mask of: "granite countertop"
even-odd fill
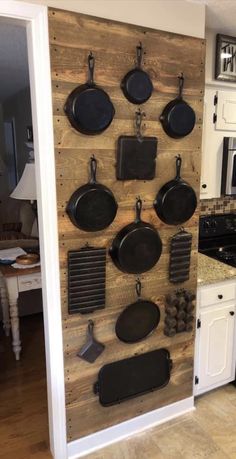
[[[198,285],[205,285],[213,283],[219,282],[230,279],[236,277],[236,268],[232,267],[221,262],[213,259],[205,255],[198,253]]]

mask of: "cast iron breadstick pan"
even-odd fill
[[[145,272],[151,269],[158,261],[162,252],[162,243],[159,235],[156,229],[150,224],[141,220],[142,201],[139,197],[136,202],[136,217],[135,221],[129,224],[119,231],[113,241],[109,252],[113,261],[117,268],[124,272],[129,273],[137,274]]]
[[[90,182],[82,186],[75,191],[68,202],[67,208],[67,212],[73,224],[82,230],[91,232],[106,229],[112,222],[116,215],[118,206],[112,191],[102,184],[96,182],[96,177],[97,161],[94,156],[90,158]]]
[[[128,72],[124,77],[121,83],[121,88],[125,96],[131,103],[136,104],[141,104],[145,102],[149,99],[151,95],[153,90],[153,86],[150,78],[148,74],[141,67],[142,62],[143,50],[141,42],[140,42],[139,46],[136,47],[137,59],[136,67]]]
[[[115,110],[108,94],[101,88],[96,85],[93,78],[94,71],[95,59],[91,52],[88,57],[88,64],[89,76],[86,83],[75,88],[69,96],[64,107],[64,110],[72,126],[78,131],[84,134],[91,135],[99,134],[109,127],[112,121],[115,113]]]
[[[193,129],[195,125],[196,118],[195,113],[191,106],[184,101],[182,95],[184,82],[184,78],[183,73],[178,77],[179,81],[179,92],[178,97],[168,103],[161,114],[160,118],[163,128],[167,135],[173,138],[181,138],[190,134]]]
[[[136,282],[136,289],[138,300],[125,308],[120,315],[117,320],[115,329],[117,337],[122,341],[126,343],[134,343],[139,341],[143,339],[149,335],[158,325],[160,320],[160,312],[159,308],[155,303],[145,299],[141,299],[141,283],[139,279]]]
[[[154,206],[156,213],[161,220],[165,223],[171,225],[178,225],[182,224],[191,218],[195,211],[197,204],[197,198],[195,192],[191,186],[180,177],[180,173],[182,161],[180,154],[176,159],[176,177],[172,180],[166,183],[159,191],[154,202]]]

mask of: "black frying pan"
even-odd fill
[[[136,47],[137,59],[136,67],[128,72],[124,77],[121,83],[121,88],[125,96],[131,103],[136,104],[141,104],[148,100],[151,95],[153,90],[153,86],[151,80],[149,76],[141,67],[143,52],[141,41],[138,47]]]
[[[155,228],[150,224],[141,220],[142,201],[139,197],[136,202],[136,217],[135,221],[129,224],[119,231],[113,241],[109,252],[113,261],[117,267],[119,269],[124,272],[136,274],[145,272],[151,269],[156,264],[160,257],[162,252],[162,243],[159,235]]]
[[[182,95],[184,83],[184,78],[183,73],[178,77],[179,81],[179,92],[178,97],[168,103],[164,109],[160,117],[163,128],[167,135],[173,138],[181,138],[190,134],[193,129],[195,125],[196,118],[195,113],[191,106],[184,101]]]
[[[120,315],[117,320],[115,329],[117,337],[122,341],[126,343],[134,343],[139,341],[143,339],[149,335],[158,325],[160,320],[160,311],[158,306],[154,303],[150,301],[146,300],[140,298],[141,294],[141,283],[139,279],[137,279],[136,284],[136,289],[138,300],[125,308]]]
[[[89,231],[89,232],[102,230],[110,225],[114,219],[116,215],[118,205],[112,192],[104,185],[97,183],[96,178],[97,161],[94,156],[90,158],[90,173],[91,175],[90,182],[82,186],[74,192],[69,201],[67,207],[67,212],[73,224],[84,231]]]
[[[182,224],[191,218],[196,208],[197,204],[197,198],[195,192],[191,186],[186,182],[181,179],[180,174],[182,160],[180,154],[176,159],[176,177],[170,181],[165,184],[159,191],[154,202],[154,207],[157,214],[160,219],[167,224],[172,225],[178,225]]]
[[[89,75],[88,80],[85,84],[81,85],[74,89],[67,99],[64,109],[72,126],[78,131],[84,134],[91,135],[99,134],[109,127],[112,121],[115,113],[114,107],[107,93],[101,88],[96,85],[93,78],[94,71],[95,59],[91,52],[88,57],[88,65]]]

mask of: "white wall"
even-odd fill
[[[205,5],[184,0],[24,0],[31,3],[35,3],[73,11],[95,16],[148,27],[166,31],[203,38],[205,35]]]

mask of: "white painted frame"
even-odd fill
[[[51,83],[48,31],[48,20],[47,7],[39,5],[9,0],[0,0],[0,17],[10,18],[23,21],[26,26],[27,34],[28,53],[33,123],[37,194],[41,256],[43,303],[47,376],[48,405],[49,421],[50,446],[54,459],[67,459],[66,426],[63,349],[61,315],[60,281],[58,241],[54,152]]]

